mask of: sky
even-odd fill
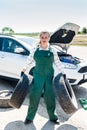
[[[46,30],[50,32],[52,32],[56,30],[61,26],[66,23],[69,22],[75,23],[79,25],[81,30],[83,27],[87,27],[87,0],[0,0],[0,32],[1,32],[3,27],[11,27],[14,31],[16,33],[25,33],[40,32]]]

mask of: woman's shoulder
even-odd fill
[[[51,45],[50,47],[50,51],[54,53],[55,55],[57,53],[56,49]]]
[[[51,51],[54,51],[55,50],[53,46],[51,44],[49,47]]]
[[[37,45],[32,48],[31,47],[30,53],[32,53],[36,51],[39,47],[38,43]]]

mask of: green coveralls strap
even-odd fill
[[[28,109],[27,117],[25,117],[29,120],[33,120],[35,116],[38,106],[43,89],[44,91],[44,98],[47,110],[49,117],[50,120],[57,120],[58,118],[55,112],[55,96],[52,82],[54,73],[53,64],[54,58],[53,53],[49,50],[51,49],[47,50],[39,50],[39,48],[35,51],[34,55],[34,59],[36,63],[36,65],[33,71],[33,77],[34,77],[32,85],[30,91],[30,105]]]

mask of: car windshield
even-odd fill
[[[28,43],[29,45],[33,47],[33,46],[37,46],[35,45],[37,44],[39,40],[35,38],[31,37],[23,36],[17,36],[18,39],[23,41],[24,42]]]

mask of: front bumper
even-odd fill
[[[82,78],[80,79],[68,79],[71,85],[80,85],[86,82],[87,82],[87,74],[83,74]]]

